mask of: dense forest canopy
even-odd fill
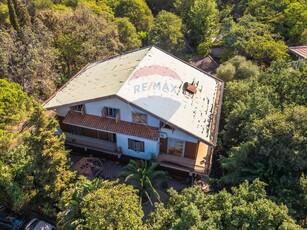
[[[137,192],[130,187],[111,182],[89,181],[83,178],[75,181],[75,173],[70,170],[70,164],[64,145],[64,136],[53,135],[58,122],[46,115],[39,103],[45,100],[85,65],[90,62],[154,44],[175,55],[189,61],[196,55],[202,57],[209,55],[214,48],[221,48],[223,52],[216,61],[220,64],[215,75],[225,81],[225,88],[218,145],[216,152],[220,166],[217,178],[212,179],[212,186],[217,190],[215,194],[207,195],[195,188],[188,189],[180,193],[170,191],[170,201],[164,205],[159,203],[143,228],[156,229],[190,229],[205,228],[212,229],[228,227],[234,229],[299,229],[297,224],[307,227],[307,118],[307,65],[305,60],[293,61],[288,52],[288,46],[307,45],[307,1],[300,0],[149,0],[0,0],[0,199],[17,211],[25,207],[37,207],[46,214],[58,215],[59,227],[68,226],[73,229],[77,226],[87,229],[97,226],[108,226],[112,228],[139,228],[144,214],[137,202]],[[116,200],[120,198],[132,208],[133,212],[116,208]],[[108,197],[104,194],[113,194],[109,199],[102,199],[95,203],[97,197]],[[115,218],[117,214],[121,216],[121,221]],[[102,215],[106,211],[111,215]]]

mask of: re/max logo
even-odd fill
[[[168,93],[173,93],[177,94],[176,90],[178,86],[170,83],[164,82],[165,83],[157,82],[145,82],[140,84],[134,85],[134,93],[136,94],[141,92],[153,90],[154,91],[162,91]]]

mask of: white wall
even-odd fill
[[[57,107],[56,110],[58,116],[60,116],[65,117],[69,111],[70,109],[70,107],[68,106],[60,106],[62,107]]]
[[[163,132],[167,133],[167,137],[169,138],[173,138],[182,140],[191,142],[196,143],[198,142],[198,140],[178,130],[174,130],[174,132],[170,129],[163,128],[162,127],[161,132]]]
[[[124,102],[116,98],[111,98],[109,99],[105,99],[105,100],[87,103],[85,105],[85,110],[87,114],[95,115],[98,116],[102,116],[101,112],[104,107],[109,107],[117,109],[120,109],[120,119],[124,121],[132,122],[132,112],[135,112],[144,113],[144,112],[135,108],[127,103]],[[147,119],[148,123],[147,125],[155,127],[159,127],[160,123],[159,120],[147,114]]]
[[[101,112],[104,107],[108,107],[120,109],[120,119],[125,121],[132,122],[132,112],[144,113],[144,112],[116,98],[109,98],[111,99],[100,100],[102,101],[90,102],[85,104],[85,112],[92,115],[101,116]],[[117,133],[119,146],[126,151],[127,155],[138,157],[142,158],[142,155],[150,159],[150,153],[159,153],[159,142],[140,138],[132,137],[130,138],[145,140],[145,146],[146,154],[142,153],[137,153],[131,150],[128,150],[128,136],[123,135]],[[178,130],[173,131],[169,129],[162,128],[160,132],[165,132],[169,138],[173,138],[192,142],[197,144],[198,140]],[[147,114],[147,121],[149,126],[160,127],[160,120],[154,117]],[[62,106],[56,108],[57,114],[64,117],[66,116],[69,110],[69,106]]]
[[[123,154],[129,156],[135,157],[148,160],[152,159],[153,155],[157,156],[159,152],[159,141],[150,140],[132,136],[129,136],[121,134],[117,134],[117,147],[120,147]],[[144,141],[144,144],[145,152],[137,152],[128,148],[128,138],[129,138],[140,141]]]

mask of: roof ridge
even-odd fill
[[[154,46],[152,45],[148,46],[147,46],[143,48],[144,49],[148,49],[148,51],[140,61],[134,68],[133,71],[131,71],[130,75],[128,77],[125,82],[118,90],[115,95],[118,95],[119,91],[125,86],[126,86],[126,84],[134,73],[135,73],[136,70],[145,58],[150,52],[151,50]],[[142,49],[137,49],[139,50],[135,50],[137,51],[142,50]],[[134,51],[130,52],[128,53],[133,53]],[[123,55],[125,55],[124,53]]]

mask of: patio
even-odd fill
[[[81,155],[74,153],[75,154],[70,154],[70,158],[73,164],[72,168],[74,169],[79,168],[80,170],[80,165],[84,165],[84,162],[88,161],[82,159],[97,159],[100,161],[101,165],[98,166],[102,168],[94,177],[90,177],[84,173],[83,175],[88,176],[88,178],[92,179],[95,177],[100,177],[106,180],[111,180],[109,181],[115,180],[118,178],[117,176],[122,169],[125,164],[117,161],[108,160],[104,158],[100,157],[89,157],[85,155]],[[168,181],[168,187],[171,188],[171,187],[177,191],[180,191],[186,188],[191,186],[191,180],[188,178],[176,177],[172,176]],[[144,218],[148,218],[146,217],[155,209],[149,202],[143,205],[143,210],[145,215]],[[158,189],[159,194],[162,202],[166,203],[168,199],[168,195],[167,192],[161,189]],[[157,202],[157,199],[153,198],[153,202]],[[81,171],[77,170],[79,171],[79,175],[82,174],[82,169]],[[88,173],[87,169],[84,171]],[[120,182],[124,182],[121,179]]]

